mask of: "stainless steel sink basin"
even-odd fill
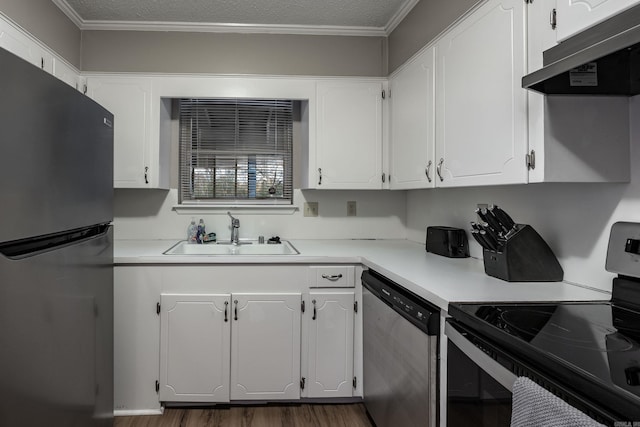
[[[186,241],[181,241],[176,244],[163,253],[166,255],[229,255],[233,256],[242,255],[296,255],[300,253],[287,241],[283,240],[281,244],[257,244],[257,241],[245,242],[238,245],[233,245],[228,243],[208,244],[193,244]]]

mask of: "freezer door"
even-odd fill
[[[113,426],[113,266],[112,232],[109,226],[103,233],[71,244],[9,257],[0,255],[0,426],[99,427]]]
[[[63,231],[111,221],[113,217],[113,115],[93,101],[68,85],[5,50],[0,49],[0,148],[0,202],[2,206],[2,219],[0,223],[0,242],[4,242]]]

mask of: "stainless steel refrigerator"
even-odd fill
[[[0,48],[0,426],[94,427],[113,425],[113,251],[112,247],[113,187],[113,115],[89,98],[45,72]]]

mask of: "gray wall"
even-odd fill
[[[178,32],[113,31],[84,31],[82,46],[82,71],[129,72],[261,74],[298,75],[386,76],[385,38],[379,37],[327,36],[261,34],[192,33]]]
[[[480,0],[420,0],[412,10],[390,35],[388,39],[388,72],[392,72],[423,47],[431,41],[476,4]]]
[[[77,26],[50,0],[0,0],[0,11],[65,59],[77,68],[80,68],[80,55],[81,33]]]

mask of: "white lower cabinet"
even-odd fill
[[[301,294],[257,294],[165,294],[161,296],[160,384],[159,397],[161,401],[204,402],[228,402],[232,400],[267,400],[296,399],[300,397],[300,332]]]
[[[228,402],[230,397],[229,388],[230,360],[230,335],[229,306],[231,298],[230,294],[200,295],[162,294],[161,298],[160,381],[159,396],[161,401],[214,402]]]
[[[300,398],[300,339],[301,293],[289,294],[233,294],[233,317],[231,344],[231,400],[253,400],[296,399]]]
[[[362,316],[355,311],[355,302],[361,298],[362,287],[358,277],[363,267],[350,265],[325,266],[293,265],[274,265],[252,266],[244,265],[118,266],[114,269],[114,406],[116,415],[159,414],[165,402],[220,403],[254,401],[296,400],[302,398],[328,398],[362,396],[362,380],[354,384],[354,378],[362,378]]]
[[[309,293],[308,298],[310,310],[305,311],[305,320],[308,343],[308,365],[307,376],[304,381],[308,386],[306,397],[314,398],[329,397],[353,397],[354,383],[354,335],[355,293],[351,291],[341,291],[335,290],[325,291],[317,290]]]

